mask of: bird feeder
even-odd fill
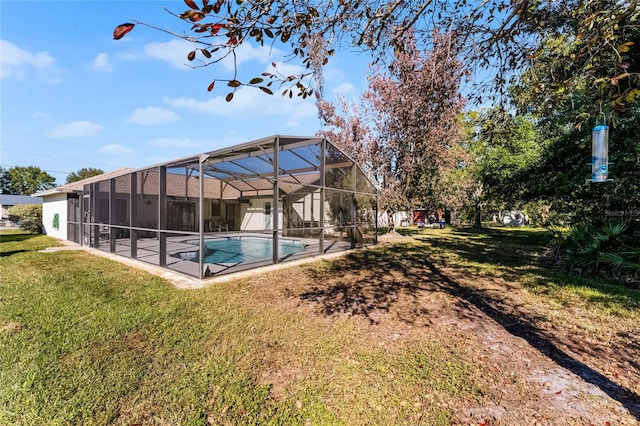
[[[598,124],[598,119],[596,119],[596,125],[592,131],[592,160],[591,165],[592,167],[591,182],[604,182],[608,181],[609,164],[608,159],[609,126],[606,125],[606,118],[604,113],[600,113],[602,116],[602,124]]]

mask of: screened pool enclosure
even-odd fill
[[[374,186],[354,161],[326,140],[314,137],[275,136],[133,171],[85,184],[83,190],[68,199],[68,238],[81,244],[171,269],[184,274],[201,278],[332,252],[376,244],[377,195]]]

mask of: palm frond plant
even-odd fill
[[[600,273],[633,281],[637,281],[634,277],[640,276],[640,236],[633,221],[629,219],[619,218],[613,218],[596,225],[588,222],[575,224],[569,228],[557,227],[550,228],[554,235],[550,243],[551,251],[558,265],[582,273]]]

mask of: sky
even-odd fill
[[[189,29],[182,21],[166,12],[163,7],[179,14],[188,9],[183,1],[23,1],[0,0],[0,166],[6,169],[15,166],[37,166],[56,178],[56,184],[64,184],[67,174],[91,166],[106,172],[124,167],[138,168],[246,142],[275,134],[290,135],[313,135],[321,129],[313,96],[306,99],[282,97],[279,89],[273,97],[251,88],[240,88],[231,103],[224,101],[229,88],[218,82],[212,92],[206,91],[214,75],[230,79],[232,67],[228,61],[213,66],[193,69],[185,58],[194,45],[154,29],[138,26],[121,40],[113,40],[113,28],[133,19],[180,32]],[[331,101],[337,93],[354,100],[366,87],[366,74],[371,58],[359,52],[341,51],[324,68],[324,94]],[[255,45],[242,45],[239,51],[240,76],[244,81],[275,69],[285,74],[301,70],[300,63],[288,61],[283,50]]]

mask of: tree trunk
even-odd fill
[[[387,211],[387,212],[389,219],[389,226],[387,232],[387,233],[391,234],[395,234],[396,233],[394,219],[394,213],[396,212],[391,212]]]
[[[478,229],[482,228],[481,217],[481,202],[480,204],[479,202],[475,204],[475,211],[474,228]]]

